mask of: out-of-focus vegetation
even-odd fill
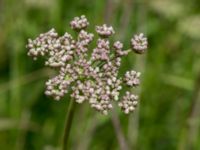
[[[136,68],[136,70],[142,72],[142,80],[141,89],[135,92],[140,94],[140,105],[136,112],[128,116],[123,114],[117,110],[113,115],[103,116],[94,111],[86,104],[78,106],[72,128],[70,140],[70,149],[77,150],[111,150],[120,149],[123,143],[131,150],[196,150],[200,149],[200,57],[200,2],[197,0],[155,0],[151,1],[145,0],[0,0],[0,150],[58,150],[61,148],[64,124],[69,101],[68,97],[58,102],[44,96],[45,80],[52,74],[51,70],[45,69],[40,61],[34,62],[26,55],[27,51],[25,47],[28,37],[35,38],[39,33],[47,31],[53,27],[61,34],[67,31],[71,32],[68,23],[73,17],[85,14],[91,23],[89,31],[93,31],[95,25],[104,23],[106,21],[113,25],[117,33],[115,38],[124,41],[128,46],[130,37],[135,33],[142,31],[146,33],[149,39],[149,46],[148,53],[144,56],[136,56],[134,53],[124,60],[122,72],[126,69]]]

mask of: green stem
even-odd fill
[[[70,102],[66,118],[64,133],[63,142],[63,150],[68,150],[67,144],[68,144],[70,132],[71,127],[74,115],[75,109],[75,105],[76,105],[74,100],[71,99]]]

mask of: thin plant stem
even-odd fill
[[[76,102],[75,101],[71,99],[70,102],[67,114],[66,119],[64,130],[63,143],[63,150],[68,150],[67,144],[68,146],[70,132],[74,116],[75,109],[76,105],[75,107],[76,103],[75,105]]]
[[[111,119],[112,120],[114,129],[119,143],[120,149],[121,150],[129,150],[128,143],[127,145],[126,139],[122,130],[121,124],[117,113],[116,110],[113,109]]]

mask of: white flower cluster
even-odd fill
[[[121,102],[118,103],[119,107],[123,110],[121,111],[124,111],[125,114],[127,114],[135,110],[136,105],[137,107],[138,100],[137,102],[138,96],[134,95],[129,92],[126,92],[126,93],[122,98]]]
[[[42,34],[38,35],[40,36],[38,37],[34,40],[28,39],[28,45],[26,47],[29,49],[28,54],[28,55],[33,57],[35,61],[36,60],[38,55],[43,56],[51,49],[54,49],[53,44],[56,40],[58,35],[55,31],[55,29],[51,29],[49,32]]]
[[[104,37],[108,37],[114,34],[115,32],[112,26],[110,26],[110,27],[105,24],[101,25],[103,26],[96,26],[96,32],[100,35],[98,36]]]
[[[95,60],[103,60],[101,61],[105,60],[108,60],[109,58],[110,51],[110,47],[109,44],[110,44],[108,40],[106,39],[98,39],[97,44],[97,46],[94,50],[92,54],[92,59]]]
[[[115,51],[118,56],[123,56],[128,55],[129,51],[129,50],[124,51],[123,48],[123,43],[119,42],[121,41],[117,41],[115,42],[114,42],[113,46],[116,51]]]
[[[76,50],[75,50],[78,55],[80,55],[86,53],[88,50],[88,45],[93,39],[94,35],[91,33],[87,33],[86,31],[82,30],[81,30],[78,36],[78,39],[76,43]]]
[[[137,72],[133,70],[129,71],[127,71],[125,75],[124,80],[128,86],[135,86],[139,85],[140,81],[139,78],[141,73],[139,72]]]
[[[27,46],[28,50],[28,55],[35,59],[39,56],[45,56],[46,60],[45,65],[58,69],[58,74],[47,81],[45,95],[52,96],[55,100],[59,100],[70,92],[72,99],[79,103],[88,102],[91,107],[104,114],[107,114],[112,107],[112,101],[119,101],[119,106],[126,114],[134,110],[137,102],[137,96],[133,95],[128,92],[123,96],[121,98],[120,92],[124,86],[135,86],[139,84],[139,79],[140,73],[133,71],[128,71],[124,77],[118,77],[119,69],[121,65],[121,58],[129,53],[132,50],[123,50],[123,45],[119,40],[111,44],[108,38],[110,35],[114,34],[113,28],[106,25],[96,27],[96,30],[99,36],[97,43],[90,53],[89,45],[93,41],[94,35],[85,31],[85,28],[90,24],[84,16],[76,17],[71,21],[70,25],[78,34],[75,41],[71,35],[67,33],[60,37],[58,35],[53,29],[46,33],[40,35],[34,40],[29,39]]]
[[[135,35],[131,40],[132,49],[137,53],[140,54],[144,53],[147,48],[148,44],[146,36],[145,38],[143,33],[138,34],[140,35]]]
[[[70,23],[71,28],[75,30],[79,30],[84,29],[89,25],[89,23],[87,19],[83,14],[81,17],[75,17]]]

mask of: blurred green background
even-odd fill
[[[149,48],[147,53],[143,56],[129,55],[123,62],[122,72],[127,69],[134,69],[142,72],[142,82],[139,90],[133,92],[140,94],[140,104],[136,111],[130,115],[125,115],[118,109],[106,116],[104,116],[91,109],[87,104],[79,105],[75,114],[75,118],[72,127],[69,146],[73,150],[160,150],[200,150],[200,36],[200,1],[196,0],[83,0],[0,0],[0,150],[57,150],[61,149],[64,124],[69,101],[68,97],[58,102],[44,95],[45,83],[52,71],[43,67],[42,61],[33,62],[27,55],[27,50],[25,47],[28,38],[34,38],[41,33],[47,31],[53,27],[62,35],[65,31],[71,32],[69,26],[69,22],[73,17],[85,14],[90,22],[90,26],[89,31],[93,31],[96,24],[102,24],[105,22],[112,24],[116,32],[115,39],[120,39],[128,46],[133,33],[143,32],[148,36],[149,42]]]

